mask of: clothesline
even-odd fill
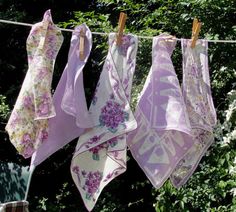
[[[28,26],[32,27],[34,25],[32,24],[21,22],[19,22],[7,20],[0,19],[1,24],[2,23],[13,24],[17,25]],[[219,43],[236,43],[236,40],[209,40],[205,39],[206,41],[216,43],[216,42]],[[97,35],[104,35],[106,36],[110,33],[98,32],[92,32],[92,34]],[[153,39],[153,37],[149,36],[142,36],[138,35],[137,37],[139,38],[146,39]],[[72,32],[75,30],[70,29],[60,28],[60,30],[68,32]],[[176,40],[181,40],[180,38],[176,38]]]

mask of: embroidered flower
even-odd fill
[[[120,104],[113,101],[109,100],[106,104],[101,110],[101,114],[99,117],[99,121],[101,126],[106,126],[108,129],[109,130],[114,133],[117,131],[117,127],[120,126],[118,125],[124,123],[125,120],[128,120],[129,116],[129,114],[128,113],[123,111]]]

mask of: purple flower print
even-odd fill
[[[48,46],[50,47],[46,50],[46,54],[47,58],[52,60],[55,59],[56,55],[56,52],[52,47]]]
[[[79,166],[74,166],[72,169],[73,172],[78,175],[80,173],[80,169]]]
[[[40,69],[39,70],[39,74],[38,72],[37,78],[39,81],[43,80],[48,73],[49,72],[47,68],[45,67]]]
[[[47,42],[51,45],[53,46],[56,42],[57,40],[56,41],[56,36],[52,34],[47,37]]]
[[[10,126],[14,128],[15,127],[17,123],[19,123],[20,120],[19,115],[15,112],[14,111],[11,117],[11,119]]]
[[[108,129],[109,130],[114,133],[117,131],[117,127],[120,126],[118,125],[124,123],[125,120],[128,120],[129,116],[128,113],[123,111],[120,104],[113,101],[109,100],[106,104],[101,110],[101,114],[99,117],[99,121],[101,126],[106,126]]]
[[[48,113],[49,109],[49,108],[48,104],[43,102],[43,103],[40,104],[38,109],[38,113],[41,115],[46,115]]]
[[[97,193],[99,190],[100,183],[102,179],[103,175],[102,176],[102,172],[97,171],[95,172],[88,172],[87,176],[85,176],[86,178],[84,187],[83,187],[86,192],[86,199],[91,200],[91,199],[95,193]]]
[[[197,112],[203,116],[206,114],[207,114],[206,108],[204,103],[199,101],[200,102],[196,103],[196,111],[199,111]],[[203,118],[205,118],[204,116]]]
[[[27,96],[27,95],[23,97],[23,102],[24,106],[28,109],[32,108],[33,104],[33,102],[31,96]]]
[[[197,78],[198,76],[198,71],[197,67],[193,65],[191,68],[191,72],[189,74]]]
[[[35,36],[36,34],[36,37],[39,31],[40,30],[36,27],[32,27],[32,29],[30,33],[31,36]]]
[[[23,157],[27,158],[31,157],[35,150],[34,149],[32,144],[28,144],[30,145],[26,145],[24,148],[24,151],[22,155],[23,155]]]
[[[110,94],[110,99],[114,100],[115,98],[114,94],[112,94],[114,93]]]
[[[118,138],[116,137],[113,138],[107,141],[109,145],[109,146],[113,147],[117,145],[118,141]]]
[[[44,116],[48,115],[50,111],[49,110],[49,99],[50,99],[47,93],[46,93],[41,97],[40,102],[38,105],[38,109],[37,112],[39,115],[40,116]]]
[[[110,148],[109,147],[109,146],[113,147],[117,145],[118,141],[117,137],[113,138],[109,140],[108,141],[94,147],[90,149],[89,148],[89,152],[92,152],[93,154],[92,156],[93,160],[98,160],[96,161],[100,160],[99,153],[99,151],[105,148],[106,149]]]
[[[45,141],[48,137],[48,131],[45,129],[44,129],[40,131],[39,135],[39,139],[41,142]]]
[[[21,143],[26,145],[27,144],[31,143],[32,142],[30,134],[26,133],[25,133],[22,138]]]
[[[104,143],[90,149],[89,148],[89,152],[92,152],[94,154],[92,156],[93,160],[97,160],[98,162],[99,158],[100,160],[99,153],[100,150],[108,147],[108,145],[106,142]]]
[[[83,177],[86,177],[87,173],[85,170],[81,170],[83,171],[81,172]]]
[[[81,183],[80,178],[80,170],[79,166],[74,166],[72,169],[72,170],[77,176],[78,182]]]
[[[89,144],[93,144],[98,142],[100,140],[100,136],[96,136],[96,135],[90,139]]]

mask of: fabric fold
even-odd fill
[[[50,10],[47,10],[44,15],[42,22],[37,23],[33,25],[27,40],[28,70],[21,89],[9,120],[6,126],[6,130],[9,134],[10,140],[17,150],[23,157],[28,158],[32,155],[47,137],[48,131],[48,120],[56,115],[51,93],[51,84],[55,60],[63,41],[63,37],[60,29],[53,23]]]
[[[116,36],[114,33],[109,35],[109,49],[95,92],[89,111],[91,115],[94,125],[95,126],[85,133],[79,138],[71,164],[71,171],[72,177],[80,193],[86,207],[90,211],[92,210],[100,194],[105,186],[112,180],[126,170],[126,133],[133,130],[138,126],[131,110],[129,102],[133,76],[135,69],[137,46],[138,41],[136,36],[130,35],[123,35],[121,46],[117,46],[115,40]]]
[[[183,39],[181,40],[183,59],[183,83],[182,87],[184,100],[186,105],[187,111],[189,115],[191,127],[192,127],[193,136],[191,139],[194,144],[189,150],[185,156],[179,163],[174,171],[171,176],[171,180],[174,186],[177,188],[185,184],[197,167],[198,164],[203,156],[214,140],[213,132],[213,128],[216,124],[217,120],[216,116],[216,112],[213,103],[210,84],[208,62],[208,45],[207,41],[203,40],[198,41],[195,48],[190,48],[190,40]]]
[[[68,56],[68,62],[64,70],[53,96],[53,102],[55,106],[55,110],[57,115],[49,120],[49,131],[47,139],[45,141],[32,156],[31,166],[37,166],[54,153],[74,139],[80,136],[85,130],[93,125],[90,118],[88,111],[84,90],[83,79],[83,69],[87,61],[91,51],[92,45],[92,35],[90,29],[85,25],[87,24],[83,24],[77,27],[76,27],[72,35],[70,48]],[[85,57],[82,61],[79,56],[80,32],[83,29],[85,32],[85,48],[84,53]]]
[[[172,63],[171,56],[176,44],[175,38],[170,38],[170,36],[165,33],[153,38],[152,55],[152,66],[148,75],[136,107],[135,116],[138,125],[137,129],[129,133],[127,141],[128,145],[133,156],[151,182],[156,188],[160,188],[169,177],[177,164],[184,156],[193,144],[188,138],[191,137],[191,127],[177,76]]]

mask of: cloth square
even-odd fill
[[[87,131],[79,138],[71,165],[71,171],[72,177],[81,195],[85,205],[88,210],[91,211],[104,187],[112,180],[126,170],[126,133],[134,130],[137,126],[137,124],[130,107],[129,101],[133,75],[135,70],[135,66],[138,40],[136,36],[130,35],[124,35],[122,39],[122,44],[117,47],[115,34],[109,34],[109,50],[98,82],[93,100],[89,110],[91,114],[94,125],[94,127]]]
[[[48,120],[56,115],[54,106],[52,101],[51,88],[51,84],[55,60],[59,50],[63,41],[63,37],[60,30],[52,21],[50,10],[47,10],[44,15],[43,21],[33,25],[27,40],[28,70],[13,110],[6,126],[6,130],[9,134],[10,140],[17,150],[23,157],[28,158],[32,156],[32,155],[37,149],[48,137]]]
[[[213,129],[217,122],[216,113],[213,103],[210,84],[208,62],[208,45],[207,41],[203,40],[198,41],[195,48],[190,48],[190,40],[182,39],[181,43],[182,47],[183,61],[183,83],[182,87],[184,100],[186,105],[187,111],[189,115],[191,127],[192,127],[193,136],[191,139],[194,144],[189,150],[185,156],[178,164],[171,176],[171,180],[174,186],[178,188],[179,187],[186,183],[197,167],[201,159],[214,140]]]
[[[151,182],[156,188],[160,188],[169,177],[178,163],[184,156],[194,143],[191,140],[192,133],[188,115],[186,109],[179,82],[172,63],[171,56],[176,44],[175,38],[169,38],[170,36],[166,34],[161,34],[153,39],[152,54],[152,66],[148,75],[136,107],[135,116],[138,125],[137,129],[129,133],[127,141],[128,145],[133,156]]]

